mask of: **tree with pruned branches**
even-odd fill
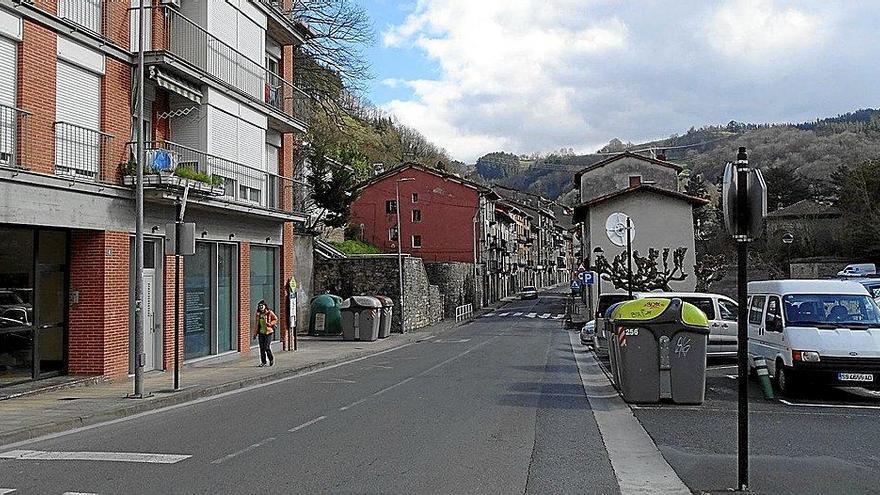
[[[672,252],[672,263],[670,267],[670,248],[664,248],[662,254],[656,248],[649,248],[647,256],[640,256],[638,251],[633,251],[633,269],[630,277],[627,261],[627,253],[624,251],[615,256],[610,263],[602,253],[596,256],[596,269],[600,276],[604,275],[614,284],[615,288],[640,292],[648,292],[657,290],[670,291],[670,283],[676,281],[683,281],[689,276],[684,270],[683,264],[687,248],[679,247]]]

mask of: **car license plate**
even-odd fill
[[[838,380],[841,381],[867,382],[873,382],[874,378],[873,374],[859,373],[838,373]]]

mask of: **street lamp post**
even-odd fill
[[[401,312],[401,333],[405,333],[405,294],[404,277],[402,255],[402,247],[403,237],[400,212],[401,211],[400,192],[400,183],[414,181],[415,179],[411,177],[405,177],[396,180],[395,184],[396,200],[395,207],[396,205],[397,251],[399,275],[400,304]]]
[[[794,235],[790,233],[787,233],[782,236],[782,241],[786,246],[786,260],[787,268],[786,270],[788,278],[791,278],[791,246],[795,239]]]
[[[137,163],[136,168],[135,221],[135,261],[134,336],[134,391],[131,398],[141,398],[145,396],[144,387],[144,344],[143,291],[144,255],[143,251],[144,241],[144,210],[143,171],[145,159],[144,148],[144,14],[144,0],[139,0],[138,7],[138,46],[136,144]]]

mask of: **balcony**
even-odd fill
[[[166,63],[192,80],[201,83],[203,73],[219,84],[264,107],[269,117],[270,125],[282,132],[306,132],[311,118],[311,96],[281,76],[269,70],[208,32],[203,28],[174,9],[166,7],[152,7],[163,12],[162,29],[153,29],[154,35],[150,63]],[[132,10],[132,17],[136,19],[137,12]],[[162,58],[167,53],[171,58]]]
[[[145,144],[147,159],[144,184],[148,188],[171,190],[180,190],[189,179],[191,191],[207,196],[214,196],[223,201],[249,207],[254,207],[269,211],[290,213],[283,205],[283,193],[291,191],[293,184],[291,179],[284,177],[168,141],[150,141]],[[130,184],[133,182],[130,176],[125,181]]]
[[[303,43],[312,35],[309,29],[300,19],[301,15],[305,8],[301,0],[293,0],[290,7],[286,7],[284,2],[280,0],[256,0],[255,4],[262,7],[267,16],[267,31],[270,36],[283,44],[297,46]]]
[[[26,111],[12,107],[0,105],[0,166],[14,168],[27,168],[25,162],[29,156],[28,147],[28,125],[31,114]]]
[[[99,182],[106,180],[102,172],[103,165],[109,164],[110,143],[114,136],[105,133],[66,122],[54,122],[55,170],[56,175],[77,179]]]

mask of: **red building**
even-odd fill
[[[456,262],[479,263],[483,256],[482,251],[485,247],[483,240],[489,222],[494,220],[494,192],[478,184],[446,172],[412,163],[408,163],[385,172],[365,183],[358,189],[358,197],[352,205],[351,225],[363,225],[364,240],[389,253],[397,252],[397,213],[396,194],[399,187],[400,211],[403,237],[402,252],[422,258],[426,262]]]

